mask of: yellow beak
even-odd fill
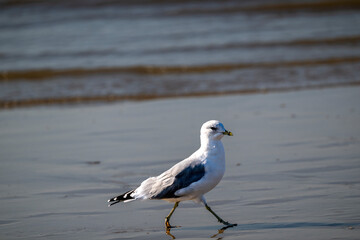
[[[229,131],[225,130],[225,132],[223,132],[224,135],[233,136],[233,133]]]

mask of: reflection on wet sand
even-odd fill
[[[231,225],[225,226],[219,229],[218,229],[217,233],[211,236],[210,238],[217,238],[217,240],[219,240],[223,238],[220,236],[219,235],[224,233],[226,229],[236,227],[237,225],[238,224],[233,224]],[[172,239],[176,239],[176,238],[171,232],[171,228],[166,228],[165,231],[166,235],[170,236]],[[177,228],[181,228],[181,226],[176,226],[178,227],[174,227]]]

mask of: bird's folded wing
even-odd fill
[[[157,193],[157,194],[151,197],[154,199],[162,199],[177,198],[182,196],[175,193],[178,191],[187,187],[193,183],[199,181],[205,174],[205,168],[203,164],[201,163],[197,163],[199,164],[191,164],[181,169],[175,176],[171,176],[172,180],[173,180],[171,184],[166,186],[166,185],[161,189]],[[166,174],[166,173],[161,177],[166,178]]]

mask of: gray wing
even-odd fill
[[[180,197],[175,195],[175,192],[179,190],[187,187],[191,184],[200,180],[205,174],[205,168],[203,164],[202,163],[198,163],[196,164],[192,164],[188,166],[178,173],[174,178],[174,180],[172,184],[166,187],[160,192],[150,198],[153,199],[162,199],[176,198]]]

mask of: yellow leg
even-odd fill
[[[231,226],[237,226],[237,224],[230,224],[230,223],[225,221],[216,214],[207,204],[205,204],[205,208],[216,217],[217,220],[221,223],[225,225],[233,227]]]
[[[178,207],[179,203],[180,202],[176,202],[174,205],[174,206],[167,217],[165,219],[165,225],[167,229],[172,228],[172,227],[169,222],[170,219],[176,208]]]

